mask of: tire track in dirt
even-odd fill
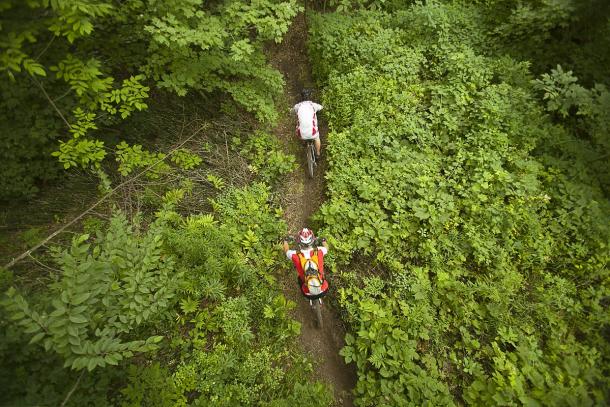
[[[319,122],[322,142],[322,162],[316,167],[314,179],[310,179],[306,174],[306,163],[304,146],[295,136],[296,116],[288,110],[300,100],[300,91],[304,88],[314,88],[306,46],[307,30],[305,15],[301,12],[294,20],[282,43],[267,49],[271,64],[283,73],[286,84],[280,120],[273,133],[282,141],[285,151],[296,156],[299,166],[297,170],[287,176],[282,190],[282,205],[289,233],[294,235],[303,227],[311,227],[311,217],[323,202],[325,186],[324,177],[326,166],[324,149],[328,127],[323,121]],[[351,391],[355,386],[357,378],[354,367],[346,365],[339,352],[344,345],[345,330],[337,313],[325,302],[323,309],[323,321],[324,327],[321,331],[315,325],[313,313],[307,300],[301,295],[296,283],[296,271],[282,276],[280,280],[285,296],[298,304],[293,315],[302,325],[300,339],[302,347],[310,354],[315,362],[314,372],[315,376],[333,386],[336,404],[343,406],[353,406]]]

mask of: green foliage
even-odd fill
[[[121,370],[116,368],[96,369],[92,372],[77,372],[63,368],[61,358],[54,354],[41,352],[37,346],[24,346],[28,341],[27,334],[23,334],[11,321],[3,308],[0,312],[0,368],[0,385],[3,391],[0,397],[0,404],[8,406],[61,405],[66,397],[67,389],[71,389],[80,376],[78,388],[71,396],[66,406],[74,407],[83,405],[101,407],[112,405],[111,398],[107,391],[113,384],[123,379]]]
[[[60,404],[81,373],[73,371],[88,368],[67,405],[158,405],[293,405],[296,396],[317,405],[329,406],[333,395],[327,386],[311,381],[312,365],[295,346],[300,325],[288,315],[293,303],[281,296],[271,270],[278,268],[281,261],[269,242],[284,234],[286,227],[279,212],[270,205],[270,189],[262,183],[241,189],[229,188],[217,199],[215,214],[179,215],[174,209],[191,189],[186,182],[184,188],[169,191],[162,197],[155,221],[146,228],[137,221],[131,228],[123,215],[112,217],[108,226],[101,220],[88,218],[84,229],[97,234],[95,238],[77,236],[69,249],[55,251],[55,262],[61,270],[42,292],[9,291],[0,310],[0,384],[5,391],[0,398],[0,404]],[[135,354],[154,350],[153,358],[128,358]],[[10,273],[6,273],[2,288],[13,283]],[[45,353],[39,343],[48,348]]]
[[[263,181],[268,183],[273,184],[289,174],[297,168],[295,155],[282,153],[279,140],[274,136],[260,131],[250,137],[244,142],[234,137],[233,144],[250,163],[249,169]]]
[[[276,240],[277,236],[281,236],[285,228],[285,224],[281,218],[281,212],[270,205],[271,195],[270,187],[261,183],[256,183],[242,189],[231,189],[213,203],[215,209],[219,214],[221,221],[231,224],[231,228],[226,230],[227,235],[235,242],[240,242],[245,257],[250,260],[256,260],[260,267],[266,268],[272,265],[274,261],[276,248],[270,243]]]
[[[130,1],[122,7],[132,15],[147,12],[139,22],[144,30],[137,35],[148,44],[145,71],[163,88],[168,88],[182,96],[192,89],[208,92],[220,90],[229,94],[233,99],[263,120],[275,120],[276,116],[272,96],[279,93],[283,82],[280,73],[266,65],[262,49],[263,42],[271,40],[279,43],[291,20],[301,8],[295,1],[264,1],[253,4],[241,1],[227,0],[208,8],[201,8],[201,1],[179,2],[150,6],[145,3]]]
[[[577,79],[571,71],[564,72],[559,64],[557,68],[552,70],[550,74],[543,74],[541,79],[535,81],[536,87],[544,92],[543,100],[547,100],[547,111],[554,112],[559,112],[561,116],[565,118],[569,115],[569,110],[573,107],[577,107],[576,115],[589,115],[590,111],[584,109],[591,106],[591,92],[577,84]]]
[[[184,264],[192,270],[186,277],[186,281],[182,288],[189,298],[206,298],[217,301],[224,299],[227,285],[236,282],[237,276],[243,273],[252,276],[252,272],[244,262],[239,260],[237,249],[218,226],[217,222],[209,215],[187,217],[184,230],[169,231],[167,241],[172,251],[177,253]],[[241,284],[251,283],[251,279],[247,278]]]
[[[4,390],[0,396],[0,406],[61,405],[66,397],[67,389],[71,389],[80,377],[78,388],[72,395],[66,406],[74,407],[83,405],[99,407],[107,406],[112,404],[110,395],[107,390],[115,383],[123,379],[122,370],[115,367],[100,369],[96,369],[92,372],[79,372],[61,367],[63,363],[61,357],[53,353],[43,352],[37,345],[27,345],[31,335],[24,333],[22,329],[12,321],[5,308],[0,307],[0,371],[0,387]]]
[[[534,88],[544,93],[542,98],[547,101],[546,111],[558,114],[556,118],[565,128],[570,129],[570,133],[558,132],[557,136],[563,140],[556,143],[571,143],[568,147],[563,147],[563,154],[571,154],[577,162],[586,162],[594,175],[596,175],[606,194],[610,191],[610,162],[605,159],[610,148],[610,140],[607,136],[610,125],[610,115],[606,112],[610,111],[610,93],[605,85],[597,84],[591,89],[587,89],[578,84],[578,80],[571,71],[565,73],[559,64],[550,74],[543,74],[541,78],[533,82]],[[581,136],[575,144],[571,133],[577,135],[586,134],[588,139],[583,140]],[[553,150],[555,143],[549,143],[549,149]]]
[[[160,407],[179,405],[178,403],[184,400],[183,395],[178,392],[170,374],[167,369],[161,367],[159,363],[156,362],[147,367],[131,365],[128,370],[129,378],[128,376],[129,384],[120,391],[124,397],[120,407],[137,407],[141,406]]]
[[[313,367],[294,345],[300,326],[287,315],[292,304],[280,295],[272,271],[278,266],[277,252],[270,242],[286,232],[280,213],[271,206],[271,190],[261,183],[244,189],[229,188],[229,178],[208,173],[203,175],[222,193],[213,203],[214,213],[183,217],[174,207],[195,184],[185,182],[179,190],[148,189],[156,202],[146,214],[130,214],[145,221],[128,228],[126,219],[112,218],[107,231],[103,222],[88,219],[83,227],[95,237],[80,236],[65,250],[56,252],[55,262],[61,271],[50,274],[51,284],[40,292],[27,292],[27,284],[11,292],[2,311],[0,327],[8,327],[19,339],[0,340],[2,373],[16,371],[19,380],[9,382],[9,404],[59,404],[78,376],[71,370],[89,368],[72,397],[74,405],[234,405],[291,404],[300,399],[319,405],[331,404],[329,388],[309,380]],[[136,113],[147,108],[149,94],[162,101],[166,89],[182,95],[189,92],[209,100],[211,108],[232,100],[264,121],[276,118],[275,99],[284,83],[280,73],[268,65],[262,49],[269,41],[280,42],[292,18],[303,8],[294,1],[267,0],[254,2],[231,0],[210,3],[197,0],[55,1],[8,1],[1,4],[0,43],[15,37],[12,54],[0,49],[0,69],[16,81],[3,104],[7,122],[17,119],[19,130],[5,153],[14,163],[16,177],[29,171],[20,161],[28,161],[32,150],[43,160],[54,154],[66,168],[84,168],[101,177],[103,190],[108,191],[116,177],[112,169],[127,177],[155,164],[152,176],[168,175],[170,165],[188,171],[203,163],[200,157],[182,148],[169,157],[143,147],[142,139],[163,136],[137,127],[152,116]],[[281,154],[273,155],[265,181],[288,168]],[[130,355],[155,349],[154,363]],[[44,136],[37,145],[30,138],[29,130]],[[252,150],[261,165],[266,165],[258,146]],[[31,184],[46,171],[39,170],[27,181]],[[17,184],[14,190],[16,196],[26,188]],[[269,135],[261,146],[273,146]],[[183,130],[190,130],[191,124],[184,122]],[[46,383],[44,373],[54,374]],[[20,350],[10,355],[11,345]],[[168,340],[159,341],[161,331]],[[47,346],[46,354],[37,343]]]
[[[174,151],[170,160],[183,170],[187,170],[192,169],[198,166],[203,162],[202,158],[197,155],[192,153],[185,149],[181,149]]]
[[[17,322],[31,338],[30,344],[40,342],[48,352],[52,350],[65,360],[64,366],[78,370],[86,368],[90,371],[98,367],[114,365],[138,352],[147,352],[155,349],[162,336],[149,336],[143,339],[133,339],[133,331],[141,325],[159,318],[171,304],[178,275],[174,272],[172,258],[162,258],[162,241],[159,235],[161,224],[153,225],[145,235],[140,236],[132,231],[123,215],[117,215],[111,221],[106,233],[98,232],[94,245],[87,243],[89,235],[82,235],[74,238],[70,250],[56,251],[55,260],[63,272],[50,287],[50,292],[36,305],[27,300],[13,288],[9,289],[4,304],[10,312],[11,319]]]
[[[0,81],[0,92],[3,96],[0,100],[0,127],[2,132],[3,146],[0,150],[0,200],[7,200],[22,197],[31,197],[38,192],[39,186],[38,182],[48,182],[56,179],[61,170],[61,166],[54,160],[50,159],[50,155],[55,148],[54,141],[62,130],[62,125],[53,111],[46,109],[46,101],[41,100],[38,96],[39,91],[30,81],[10,83],[9,81]]]
[[[220,190],[224,189],[225,185],[225,183],[223,179],[213,174],[209,174],[206,176],[206,180],[211,183],[211,184],[215,189],[220,191]]]
[[[120,113],[123,120],[135,110],[144,110],[147,106],[143,101],[148,95],[148,88],[138,82],[145,78],[140,75],[124,81],[122,88],[108,91],[112,83],[112,78],[100,79],[96,77],[101,74],[97,68],[97,62],[91,67],[80,66],[70,58],[64,63],[60,63],[57,74],[58,78],[63,77],[81,99],[82,104],[94,110],[97,106],[111,114]],[[73,113],[76,122],[70,126],[71,139],[66,142],[60,141],[60,150],[52,153],[63,165],[65,169],[73,167],[89,168],[99,170],[102,162],[106,155],[104,148],[104,142],[98,139],[85,138],[89,131],[98,129],[95,123],[96,113],[86,113],[78,106]],[[149,165],[165,156],[161,154],[156,156],[150,153],[143,151],[141,146],[130,147],[123,141],[117,147],[117,155],[116,160],[120,163],[119,172],[125,177],[135,168]],[[160,165],[155,168],[154,176],[168,167]]]
[[[205,401],[211,405],[219,406],[242,405],[257,405],[259,400],[273,399],[282,389],[283,370],[279,366],[278,355],[265,348],[260,348],[244,354],[237,349],[219,343],[210,351],[194,350],[191,361],[187,364],[180,366],[174,375],[174,380],[179,389],[185,392],[198,392],[200,402]]]
[[[73,113],[76,122],[70,125],[70,132],[75,140],[86,135],[89,130],[95,130],[98,128],[94,122],[96,115],[93,113],[87,113],[83,111],[80,107],[77,107]]]
[[[300,404],[305,405],[326,406],[333,405],[333,395],[329,388],[320,383],[307,383],[307,384],[296,382],[289,395],[284,398],[274,400],[268,403],[261,404],[262,406],[269,407],[289,407]]]
[[[92,170],[99,175],[108,144],[114,145],[117,141],[107,134],[108,128],[146,108],[150,90],[166,89],[181,95],[194,91],[214,97],[216,104],[225,95],[263,121],[274,121],[277,116],[274,99],[281,92],[283,81],[281,74],[266,63],[263,47],[267,41],[280,42],[292,19],[303,8],[294,0],[263,0],[254,4],[241,0],[226,0],[211,4],[198,0],[160,2],[155,0],[114,2],[102,1],[3,1],[0,23],[0,72],[6,73],[13,82],[1,84],[5,116],[0,116],[0,129],[10,136],[1,156],[0,198],[27,197],[36,193],[35,182],[55,179],[60,168],[48,160],[57,140],[61,139],[58,151],[53,152],[65,169],[76,167]],[[175,158],[190,169],[198,163],[179,153]],[[68,123],[70,136],[61,128]],[[110,178],[106,177],[100,181],[106,186]],[[140,136],[127,133],[124,137]]]
[[[301,327],[299,322],[292,320],[289,316],[288,312],[293,309],[296,305],[293,301],[287,300],[283,295],[278,295],[269,303],[264,306],[263,315],[267,324],[270,324],[275,327],[274,331],[278,332],[280,336],[278,340],[282,341],[287,338],[298,335]]]
[[[101,161],[105,158],[106,152],[104,149],[104,143],[99,140],[82,139],[80,140],[74,138],[66,142],[60,141],[59,151],[52,152],[52,155],[58,158],[59,162],[63,164],[64,169],[67,169],[71,167],[78,167],[86,169],[90,167],[96,168],[100,168]]]
[[[20,237],[25,247],[31,247],[37,244],[43,240],[42,231],[40,228],[35,227],[28,229],[22,233],[21,233]]]
[[[137,405],[145,400],[153,406],[170,400],[177,405],[265,405],[282,406],[294,401],[297,394],[317,405],[330,405],[332,398],[328,388],[318,383],[312,383],[305,377],[312,368],[292,347],[301,326],[289,317],[288,312],[295,305],[278,294],[274,279],[268,270],[280,267],[268,241],[285,232],[285,224],[268,203],[270,189],[262,183],[241,189],[228,189],[215,204],[217,218],[209,214],[192,215],[182,220],[176,228],[165,231],[166,248],[176,258],[176,268],[186,270],[180,291],[184,294],[177,319],[179,326],[171,340],[171,345],[179,354],[179,364],[169,377],[160,366],[154,365],[133,369],[128,386],[122,390],[125,405]],[[147,394],[153,390],[158,393],[154,397]]]
[[[80,99],[81,103],[89,108],[93,108],[101,94],[108,91],[111,87],[113,82],[112,78],[104,77],[100,69],[102,64],[96,59],[92,58],[84,62],[69,53],[65,59],[61,61],[55,66],[51,66],[49,69],[54,72],[56,78],[65,81]]]
[[[44,67],[30,58],[24,47],[24,43],[34,43],[39,32],[46,28],[58,37],[66,37],[71,44],[77,38],[90,34],[93,28],[91,18],[103,16],[109,13],[112,7],[109,3],[102,1],[76,1],[68,0],[46,1],[32,1],[24,3],[14,0],[6,0],[1,7],[3,12],[8,16],[23,13],[27,14],[36,13],[37,9],[44,9],[53,16],[38,23],[19,27],[17,23],[9,18],[7,27],[2,27],[4,32],[2,38],[3,51],[0,55],[0,69],[7,72],[8,76],[14,79],[14,73],[21,72],[21,65],[31,75],[46,76]]]
[[[91,18],[102,16],[109,14],[112,9],[112,5],[104,1],[85,1],[57,0],[54,1],[30,2],[29,6],[33,8],[42,6],[51,8],[57,15],[57,20],[52,20],[49,29],[54,35],[66,37],[71,44],[75,39],[90,34],[93,29],[93,23]]]
[[[13,282],[14,277],[12,272],[8,270],[3,267],[0,267],[0,290],[4,291],[5,290],[9,288]]]
[[[222,321],[223,338],[223,342],[233,348],[240,346],[249,346],[254,337],[250,327],[252,318],[250,314],[251,310],[250,304],[247,298],[243,296],[240,296],[228,299],[221,304],[217,310]]]
[[[291,405],[299,398],[315,405],[330,406],[333,392],[325,385],[311,381],[313,365],[297,348],[300,325],[288,315],[295,304],[279,294],[274,272],[283,262],[272,242],[287,231],[280,212],[273,207],[271,189],[263,183],[241,188],[226,188],[213,204],[215,212],[181,216],[175,207],[191,191],[192,183],[184,182],[184,188],[171,190],[164,194],[154,215],[139,214],[132,228],[122,216],[112,218],[107,228],[101,219],[88,218],[83,228],[97,237],[78,236],[67,250],[56,250],[55,262],[61,270],[41,292],[27,292],[25,286],[5,301],[5,307],[0,308],[0,364],[0,383],[6,391],[0,404],[61,404],[66,392],[77,380],[73,370],[88,368],[72,397],[73,405],[231,405]],[[155,348],[151,357],[129,357]],[[12,283],[8,274],[5,284],[20,284],[22,279]],[[184,149],[184,159],[190,160],[190,153]],[[48,353],[37,344],[48,345]]]
[[[196,312],[198,308],[198,302],[188,297],[183,299],[180,302],[180,307],[182,312],[186,315]]]
[[[517,44],[521,45],[525,42],[532,44],[539,44],[551,37],[553,30],[560,28],[566,28],[573,17],[579,0],[541,1],[533,1],[524,3],[510,4],[513,2],[502,1],[491,2],[490,6],[495,12],[495,17],[504,17],[501,23],[493,30],[493,34],[497,35],[507,42],[513,42],[513,46]]]
[[[162,161],[167,156],[163,153],[153,153],[143,150],[141,145],[137,145],[129,146],[126,142],[121,142],[116,147],[116,160],[119,164],[118,169],[121,175],[126,176],[133,172],[136,169],[143,169],[147,167],[155,165],[151,172],[146,174],[153,177],[158,177],[160,173],[169,170],[169,165]]]
[[[489,11],[484,5],[434,2],[418,3],[398,11],[318,15],[312,17],[310,48],[317,78],[324,86],[323,100],[329,120],[327,185],[330,197],[317,216],[327,225],[322,233],[333,237],[338,269],[371,269],[375,279],[348,274],[340,298],[352,328],[342,355],[358,365],[357,405],[510,405],[590,405],[607,403],[609,347],[599,327],[609,323],[603,299],[610,291],[607,279],[610,204],[607,199],[607,143],[602,141],[607,119],[607,90],[601,85],[588,90],[577,83],[571,73],[558,69],[533,82],[526,63],[507,58],[485,22]],[[519,23],[513,38],[533,36],[537,28],[549,34],[550,26],[521,30]],[[504,2],[482,2],[497,11]],[[558,27],[566,16],[562,14],[549,24]],[[550,9],[536,4],[540,16]],[[549,37],[542,33],[532,43]],[[524,27],[527,12],[520,14]]]
[[[72,125],[70,131],[75,138],[85,135],[87,130],[97,128],[93,122],[96,114],[90,113],[84,113],[80,106],[84,106],[87,109],[93,110],[98,108],[112,115],[119,113],[122,119],[128,118],[135,110],[141,111],[148,108],[144,100],[148,98],[149,87],[142,85],[141,81],[145,80],[144,75],[136,75],[124,80],[121,87],[113,88],[113,79],[109,77],[104,77],[101,69],[100,62],[95,59],[91,59],[86,62],[81,61],[68,53],[67,58],[56,66],[51,66],[50,70],[56,72],[55,77],[66,82],[79,100],[80,105],[75,108],[74,113],[77,123]]]
[[[417,351],[418,340],[411,335],[409,330],[417,316],[417,305],[410,309],[406,301],[389,301],[384,294],[381,299],[373,299],[361,290],[348,290],[341,293],[344,299],[347,295],[352,305],[352,311],[359,321],[359,325],[354,328],[355,335],[347,334],[346,345],[341,352],[347,363],[355,362],[359,370],[369,370],[368,374],[359,380],[355,391],[361,405],[427,405],[454,405],[448,386],[440,379],[444,376],[435,360]],[[427,319],[426,324],[434,324],[433,319]],[[420,334],[420,338],[429,339],[426,335]]]
[[[99,101],[101,109],[113,115],[117,113],[117,107],[122,119],[129,117],[135,110],[140,111],[144,110],[149,106],[144,102],[148,97],[149,87],[142,85],[140,82],[146,78],[142,75],[137,75],[124,80],[121,88],[113,90],[102,95],[102,99]],[[113,102],[116,106],[112,106]]]

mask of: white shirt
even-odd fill
[[[313,139],[319,136],[316,112],[324,108],[320,105],[310,101],[304,101],[295,105],[293,108],[297,115],[299,124],[297,128],[302,139]]]
[[[312,248],[305,249],[301,249],[300,251],[303,255],[305,259],[309,259],[311,258],[310,254],[312,250],[314,250],[313,246]],[[288,250],[286,253],[287,259],[291,260],[293,255],[297,253],[297,250]],[[328,250],[326,247],[320,246],[316,248],[322,252],[323,256],[327,254]]]

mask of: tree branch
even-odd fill
[[[83,369],[80,375],[70,391],[67,395],[65,399],[63,401],[60,407],[64,407],[70,398],[80,382],[83,376],[84,376],[85,370]]]
[[[51,99],[41,83],[32,76],[31,77],[31,78],[35,84],[39,87],[49,102],[64,122],[69,129],[71,129],[71,126],[57,106],[52,99]]]
[[[176,147],[169,152],[165,157],[160,159],[143,170],[134,177],[123,182],[110,191],[91,206],[75,218],[51,234],[41,242],[12,260],[3,267],[7,269],[13,266],[49,241],[86,215],[118,190],[127,184],[134,181],[163,161],[169,157],[191,139],[201,132],[201,131],[208,126],[204,124],[190,136]]]

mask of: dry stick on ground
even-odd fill
[[[45,244],[67,228],[76,222],[95,208],[115,192],[127,184],[134,181],[167,158],[169,157],[177,150],[202,131],[202,130],[208,126],[203,125],[179,145],[173,149],[164,157],[147,167],[131,179],[125,181],[117,186],[106,194],[90,207],[75,218],[54,232],[38,244],[20,255],[5,265],[4,268],[7,269],[13,266],[20,261]]]

